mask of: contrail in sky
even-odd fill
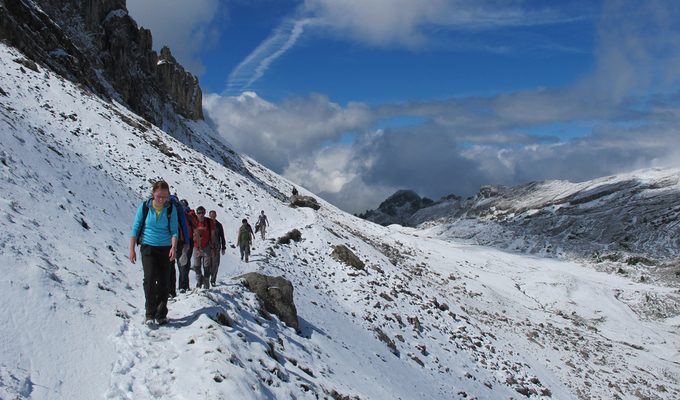
[[[263,76],[273,62],[291,48],[298,40],[304,32],[304,28],[312,21],[309,19],[304,19],[294,20],[290,19],[280,24],[268,38],[264,41],[252,52],[230,73],[225,94],[230,95],[238,94],[247,89],[255,82]]]

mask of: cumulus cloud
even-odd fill
[[[200,52],[214,44],[219,36],[219,28],[216,23],[220,18],[226,15],[219,0],[195,0],[191,1],[179,0],[128,0],[127,5],[130,15],[140,25],[152,31],[154,47],[157,51],[165,45],[171,48],[173,55],[183,66],[196,75],[202,74],[205,68],[200,58]]]
[[[204,109],[220,133],[226,137],[238,150],[251,155],[259,161],[279,172],[283,171],[293,159],[309,154],[319,148],[339,142],[344,134],[351,133],[370,125],[374,117],[367,106],[356,103],[351,103],[344,107],[330,101],[327,96],[312,94],[305,97],[289,98],[276,105],[259,97],[253,92],[246,92],[238,96],[224,96],[209,94],[204,97]]]
[[[447,194],[472,195],[484,184],[518,184],[534,180],[553,179],[583,180],[644,167],[676,164],[680,150],[680,110],[677,95],[636,99],[641,110],[629,111],[627,102],[619,109],[613,107],[609,117],[597,119],[588,135],[570,140],[559,140],[556,135],[537,135],[524,132],[527,127],[541,127],[548,120],[534,118],[529,111],[535,104],[528,101],[524,120],[506,115],[504,106],[497,106],[499,96],[466,100],[371,107],[363,104],[338,105],[325,96],[317,95],[290,99],[278,104],[263,100],[252,92],[236,97],[208,95],[205,101],[206,114],[213,120],[217,128],[239,151],[243,151],[271,168],[348,211],[359,212],[372,208],[397,189],[408,188],[435,199]],[[425,122],[416,125],[385,129],[376,128],[380,121],[395,115],[417,115],[427,117]],[[594,112],[586,107],[570,111],[569,117],[594,118]],[[341,138],[352,131],[355,139],[346,143]],[[451,114],[464,114],[461,119]]]

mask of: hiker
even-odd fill
[[[145,298],[145,324],[167,324],[168,275],[175,259],[178,231],[177,209],[168,201],[170,196],[169,185],[164,181],[159,181],[153,184],[151,199],[145,201],[138,207],[130,236],[130,242],[129,259],[134,265],[137,259],[135,247],[139,243],[144,274],[143,283]]]
[[[226,245],[226,241],[224,235],[223,225],[215,219],[217,215],[215,210],[211,210],[209,213],[210,218],[213,222],[215,234],[213,237],[212,245],[211,270],[211,282],[212,286],[215,286],[220,262],[220,250],[222,255],[225,255]]]
[[[237,244],[239,247],[242,261],[245,257],[245,262],[249,261],[250,250],[250,246],[252,241],[255,237],[252,228],[248,223],[247,219],[243,218],[241,226],[238,233]]]
[[[292,192],[292,196],[294,197],[298,195],[298,192],[296,188],[294,187],[293,186]]]
[[[261,235],[262,240],[266,239],[265,238],[266,227],[269,226],[268,220],[264,212],[264,210],[262,210],[260,216],[258,217],[258,221],[256,224],[256,228],[255,232],[259,231]]]
[[[197,221],[193,231],[194,246],[193,261],[193,268],[196,275],[197,283],[196,288],[204,287],[206,289],[210,289],[211,249],[211,243],[213,231],[212,224],[209,219],[205,215],[206,211],[203,206],[199,206],[196,210]]]
[[[188,235],[189,234],[186,221],[185,210],[183,203],[178,198],[177,194],[175,194],[170,196],[169,201],[175,208],[176,206],[178,223],[178,233],[177,248],[175,256],[177,261],[178,269],[181,272],[180,266],[181,262],[187,259],[186,253],[188,252],[190,241]],[[173,261],[172,269],[171,267],[169,275],[168,294],[169,298],[173,298],[177,295],[176,291],[177,287],[177,275]]]
[[[178,284],[179,292],[184,293],[191,288],[190,287],[189,272],[191,268],[191,264],[194,246],[193,235],[193,230],[196,224],[197,219],[194,210],[190,209],[188,201],[185,198],[180,201],[183,206],[187,225],[188,239],[188,246],[184,246],[181,256],[177,258],[177,266],[179,271]]]

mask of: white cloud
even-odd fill
[[[128,0],[127,5],[130,15],[139,25],[151,30],[153,38],[154,48],[158,50],[166,45],[170,48],[174,56],[186,69],[197,75],[203,74],[204,68],[199,56],[201,51],[213,45],[219,36],[219,27],[215,25],[216,21],[223,16],[225,11],[219,0]]]
[[[355,40],[368,45],[419,47],[428,41],[433,32],[440,29],[474,31],[557,23],[573,20],[580,17],[570,16],[565,10],[547,8],[539,9],[522,7],[522,2],[511,2],[454,0],[306,0],[304,6],[305,11],[319,20],[319,25],[341,37]]]
[[[222,96],[208,93],[204,98],[204,109],[221,134],[240,151],[249,154],[259,161],[279,172],[283,171],[294,158],[304,156],[323,146],[338,142],[345,133],[354,132],[370,125],[373,116],[367,106],[356,103],[351,103],[344,107],[332,102],[325,96],[314,94],[305,97],[289,98],[279,104],[274,104],[259,97],[253,92],[246,92],[238,96]]]

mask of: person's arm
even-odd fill
[[[138,231],[142,221],[142,216],[143,212],[142,209],[143,205],[140,205],[137,210],[130,235],[129,258],[132,264],[135,264],[136,260],[136,256],[135,247],[137,243],[137,237]]]
[[[172,261],[170,262],[175,261],[176,251],[177,240],[177,236],[176,235],[171,237],[171,248],[169,252],[169,260]]]
[[[218,224],[218,237],[220,242],[221,248],[222,251],[226,250],[226,241],[225,239],[223,226],[220,224]]]
[[[136,254],[135,250],[136,242],[136,237],[131,237],[130,240],[129,254],[129,258],[132,264],[135,264],[136,260]]]

